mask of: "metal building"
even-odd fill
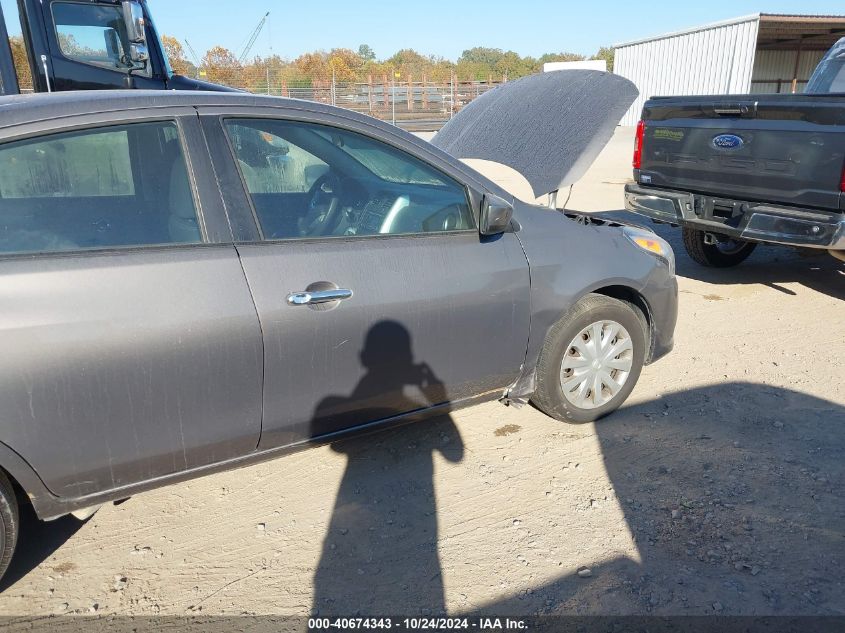
[[[784,92],[800,92],[826,50],[841,37],[845,37],[845,16],[778,15],[761,13],[710,24],[682,31],[615,45],[614,72],[634,81],[641,94],[622,120],[621,125],[636,125],[644,102],[649,96],[672,95],[734,94]]]

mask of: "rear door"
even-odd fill
[[[223,188],[229,193],[234,226],[254,227],[242,233],[238,248],[261,320],[265,344],[264,419],[261,448],[283,445],[414,412],[423,412],[484,393],[499,394],[517,377],[525,356],[529,326],[529,281],[527,260],[514,233],[481,239],[475,225],[479,196],[434,155],[422,158],[398,135],[374,138],[368,126],[306,116],[300,110],[287,120],[276,110],[272,118],[254,118],[241,114],[203,117]]]
[[[8,31],[5,21],[2,5],[0,5],[0,95],[18,94],[19,90],[14,65]]]
[[[186,108],[110,115],[110,121],[93,115],[4,131],[0,139],[0,386],[0,440],[28,461],[53,493],[65,497],[78,497],[153,479],[242,455],[255,449],[260,435],[262,348],[259,324],[222,207],[194,109]]]

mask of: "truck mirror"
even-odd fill
[[[149,59],[149,52],[147,47],[145,44],[135,43],[130,43],[129,56],[133,64],[143,67],[145,66]]]
[[[124,19],[126,26],[128,39],[131,44],[135,44],[146,45],[145,19],[143,9],[141,4],[134,0],[123,0],[122,5]]]

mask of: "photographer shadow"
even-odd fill
[[[334,443],[332,449],[347,456],[347,464],[336,498],[315,577],[312,613],[320,616],[386,613],[437,615],[446,611],[438,543],[437,506],[433,481],[435,452],[439,452],[448,462],[460,462],[463,457],[463,442],[453,420],[448,412],[433,421]],[[360,357],[366,372],[349,397],[329,396],[318,405],[312,420],[312,438],[352,426],[359,420],[381,420],[449,402],[445,387],[428,365],[414,362],[410,333],[398,322],[383,321],[370,328]]]

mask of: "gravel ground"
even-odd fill
[[[681,313],[674,354],[646,369],[628,405],[597,425],[570,426],[549,419],[531,408],[515,409],[489,404],[455,413],[449,418],[322,447],[257,466],[159,490],[104,509],[84,524],[70,518],[44,525],[25,515],[22,546],[2,587],[0,614],[32,619],[54,613],[103,614],[437,614],[736,614],[845,615],[845,501],[843,497],[845,442],[845,266],[826,256],[806,257],[786,249],[760,248],[744,266],[724,272],[699,268],[684,255],[676,231],[660,229],[677,247]],[[569,207],[584,210],[619,209],[622,185],[629,175],[631,131],[623,128],[572,196]]]

